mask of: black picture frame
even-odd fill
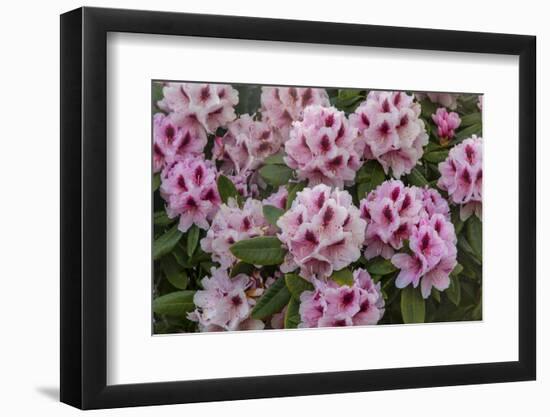
[[[536,378],[536,41],[534,36],[454,31],[242,17],[93,8],[84,7],[61,15],[61,364],[61,401],[79,408],[88,409],[290,396],[532,380]],[[267,376],[107,386],[107,252],[107,109],[106,41],[108,32],[120,32],[311,43],[514,55],[519,57],[519,278],[519,361],[506,362]]]

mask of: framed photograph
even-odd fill
[[[535,37],[527,36],[257,18],[90,8],[82,8],[61,15],[61,402],[87,409],[533,380],[536,375],[536,292]]]

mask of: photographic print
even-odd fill
[[[482,97],[481,93],[425,92],[348,88],[156,81],[152,81],[152,203],[153,253],[152,280],[153,334],[187,333],[472,321],[482,320],[482,186],[483,178]]]

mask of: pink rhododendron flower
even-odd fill
[[[450,209],[447,202],[441,195],[437,190],[427,187],[424,188],[417,188],[417,197],[422,200],[422,205],[421,216],[430,218],[436,214],[440,214],[444,216],[447,221],[451,219]]]
[[[396,279],[397,288],[403,288],[411,284],[416,288],[421,282],[421,291],[423,298],[428,298],[431,292],[432,286],[441,291],[447,289],[450,284],[449,275],[457,264],[456,259],[457,252],[456,247],[456,237],[453,224],[441,214],[435,214],[430,219],[424,218],[412,229],[409,247],[413,254],[400,253],[393,255],[391,261],[400,271]]]
[[[414,97],[402,92],[393,92],[371,91],[364,102],[350,116],[350,125],[358,129],[359,137],[355,146],[365,159],[376,159],[382,166],[387,175],[391,167],[391,174],[396,178],[400,178],[403,174],[408,174],[417,163],[423,154],[423,148],[428,142],[428,136],[425,130],[424,122],[419,118],[421,106],[413,101]]]
[[[460,212],[460,218],[463,220],[467,219],[473,212],[481,219],[482,189],[483,165],[483,154],[482,139],[474,135],[472,137],[465,140],[451,149],[446,160],[438,165],[441,176],[436,185],[447,192],[452,202],[461,205]]]
[[[287,202],[288,194],[288,189],[284,186],[280,186],[278,190],[262,201],[264,205],[271,205],[283,210],[285,211]]]
[[[347,285],[339,286],[332,281],[325,282],[314,280],[315,291],[304,291],[300,297],[300,306],[299,310],[301,319],[300,328],[318,327],[333,327],[359,325],[372,325],[378,323],[384,313],[384,300],[380,288],[380,283],[375,284],[366,270],[358,269],[353,272],[354,282],[351,287]]]
[[[423,207],[420,189],[413,187],[405,187],[399,179],[384,182],[360,201],[360,207],[361,217],[366,220],[367,224],[365,238],[365,256],[368,260],[380,255],[388,260],[393,254],[395,250],[401,249],[405,240],[409,238],[412,227],[420,221],[421,211]]]
[[[289,131],[293,122],[302,120],[304,110],[307,106],[316,105],[327,107],[330,105],[328,95],[324,89],[316,88],[274,87],[262,87],[261,102],[261,107],[262,119],[270,124],[280,135],[283,142],[289,139]]]
[[[159,172],[167,165],[173,162],[177,159],[181,159],[190,156],[196,156],[201,154],[207,143],[207,138],[206,133],[202,127],[193,121],[189,121],[181,126],[176,125],[172,120],[170,116],[166,116],[161,113],[156,113],[153,119],[153,166],[154,172]]]
[[[188,319],[199,323],[200,332],[209,331],[260,330],[264,328],[264,322],[250,318],[250,314],[255,303],[255,299],[247,295],[247,291],[254,285],[254,281],[249,277],[243,274],[230,278],[226,269],[220,268],[212,268],[210,277],[203,278],[201,282],[203,289],[196,292],[194,296],[195,310],[187,315]]]
[[[216,84],[182,83],[172,82],[163,87],[163,92],[164,98],[157,103],[160,108],[168,112],[172,112],[172,117],[175,123],[182,124],[189,120],[196,120],[210,133],[214,133],[218,127],[223,126],[235,119],[235,115],[234,106],[238,104],[238,91],[234,89],[230,85]]]
[[[213,152],[215,158],[224,162],[222,168],[224,172],[231,173],[238,175],[257,168],[263,161],[267,157],[278,152],[281,146],[281,141],[279,136],[274,134],[271,127],[267,123],[260,121],[255,121],[249,114],[245,114],[228,124],[226,134],[221,138],[216,138],[215,144]]]
[[[217,172],[214,166],[210,161],[206,161],[200,157],[188,157],[174,162],[162,171],[160,191],[161,195],[167,203],[166,210],[168,217],[172,218],[179,217],[179,230],[185,232],[194,224],[203,229],[209,229],[209,222],[213,217],[221,202],[216,183]]]
[[[441,143],[445,144],[449,142],[455,135],[455,130],[460,126],[461,120],[458,114],[454,112],[449,112],[444,108],[438,108],[435,114],[432,115],[432,119],[436,125],[439,138]]]
[[[483,95],[479,95],[478,98],[477,106],[480,111],[482,111],[483,105]]]
[[[281,271],[289,272],[299,267],[301,276],[307,279],[317,278],[322,279],[329,277],[334,270],[340,270],[360,258],[360,249],[364,239],[365,221],[360,218],[359,210],[353,205],[351,196],[347,191],[331,190],[328,186],[321,184],[311,188],[306,188],[298,193],[290,209],[276,222],[282,231],[278,236],[288,249],[285,261],[281,267]]]
[[[201,239],[201,248],[208,253],[212,253],[212,259],[220,264],[224,268],[230,268],[237,260],[230,251],[230,247],[235,243],[242,240],[264,235],[269,229],[269,225],[264,218],[262,208],[262,204],[259,200],[248,199],[244,204],[242,209],[240,209],[234,199],[230,199],[227,205],[223,203],[215,216],[205,238]]]
[[[355,148],[356,129],[350,127],[344,113],[332,107],[322,107],[317,105],[307,107],[304,111],[303,121],[295,121],[290,132],[290,138],[285,144],[286,156],[285,161],[290,168],[297,170],[298,180],[309,180],[309,185],[316,185],[321,183],[342,188],[345,184],[349,184],[354,180],[356,171],[361,167],[360,158]]]

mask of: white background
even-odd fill
[[[74,415],[77,411],[57,403],[58,373],[59,175],[59,93],[58,13],[82,5],[73,1],[59,1],[54,4],[43,2],[10,2],[5,5],[0,16],[2,63],[2,99],[0,103],[3,142],[1,171],[3,198],[0,215],[2,300],[0,306],[3,328],[0,361],[0,410],[6,415]],[[218,415],[277,415],[309,413],[328,416],[344,412],[388,414],[463,416],[489,414],[494,415],[543,414],[548,411],[547,393],[550,389],[550,368],[547,358],[550,340],[549,326],[544,324],[550,317],[550,303],[543,303],[543,297],[550,289],[546,276],[550,271],[546,263],[538,262],[539,376],[537,382],[308,397],[104,411],[93,413],[101,415]],[[538,118],[548,111],[546,101],[539,99],[550,94],[549,83],[540,76],[544,72],[548,75],[550,29],[547,24],[542,1],[500,2],[497,10],[492,2],[462,1],[442,8],[440,2],[395,1],[389,10],[387,3],[347,1],[329,2],[304,2],[214,1],[204,0],[199,2],[163,1],[135,1],[88,1],[88,5],[260,16],[455,29],[524,33],[538,35]],[[550,167],[539,157],[539,213],[549,212],[550,201],[542,186],[550,179]],[[548,217],[538,215],[539,258],[543,258],[550,249]],[[539,156],[549,152],[550,147],[540,139],[550,134],[548,128],[539,121]],[[503,240],[508,235],[503,227]]]
[[[290,44],[275,42],[200,39],[130,34],[111,34],[108,39],[108,246],[108,384],[118,384],[264,375],[507,361],[517,361],[518,215],[517,206],[518,196],[518,117],[517,108],[507,103],[518,101],[518,58],[510,56],[395,50],[375,48]],[[455,91],[484,92],[484,282],[483,322],[437,324],[414,326],[373,326],[366,328],[299,330],[278,332],[269,331],[151,337],[149,325],[151,288],[150,168],[150,79],[175,79],[196,80],[312,85],[370,87],[425,91],[451,88]],[[183,352],[200,352],[204,360],[176,360]],[[510,229],[508,240],[500,238],[503,223]],[[263,360],[250,361],[250,352],[261,352]],[[210,62],[229,62],[222,72]],[[504,168],[510,177],[505,187],[500,177]],[[343,350],[349,353],[335,358],[326,354]],[[298,347],[304,355],[284,354]],[[246,65],[234,65],[236,55]],[[460,74],[450,82],[446,74]]]

